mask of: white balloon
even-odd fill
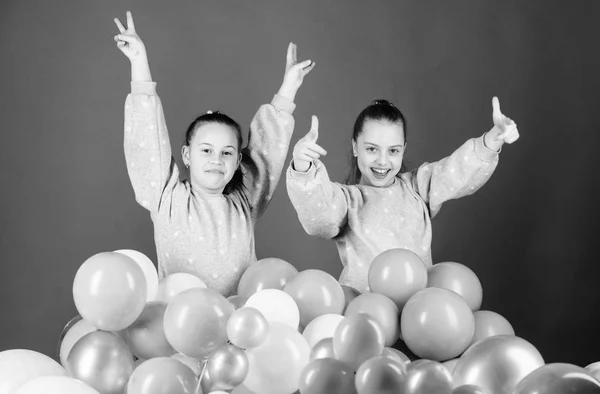
[[[158,275],[157,270],[155,266],[151,260],[144,254],[138,251],[127,249],[123,249],[114,251],[126,255],[131,258],[139,265],[143,272],[147,282],[147,301],[154,301],[156,297],[158,289]]]
[[[194,288],[207,288],[206,284],[197,276],[187,273],[174,273],[165,277],[159,282],[157,295],[155,300],[170,303],[171,300],[180,293],[186,290]]]
[[[336,329],[340,323],[344,318],[344,316],[337,314],[325,314],[315,318],[307,325],[302,334],[306,339],[311,349],[317,343],[321,340],[327,338],[333,338]]]
[[[66,368],[66,362],[70,351],[77,341],[87,334],[93,332],[97,330],[89,321],[82,319],[73,325],[65,335],[61,343],[59,352],[59,356],[61,364]]]
[[[11,394],[92,394],[100,394],[98,391],[79,380],[64,376],[47,376],[34,379],[28,382]]]
[[[13,394],[15,390],[27,382],[38,377],[51,376],[62,376],[66,375],[65,369],[57,362],[51,358],[41,353],[30,350],[22,349],[12,349],[0,352],[0,394]]]
[[[244,306],[248,307],[252,307],[260,311],[269,323],[276,322],[285,324],[297,330],[299,325],[300,317],[298,306],[292,297],[288,294],[281,290],[275,289],[266,289],[257,292],[250,296]]]

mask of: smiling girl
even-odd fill
[[[385,100],[376,100],[359,114],[353,129],[350,172],[344,184],[331,182],[324,165],[318,158],[327,152],[316,143],[318,136],[318,120],[314,116],[311,131],[295,145],[291,165],[287,173],[287,191],[307,234],[335,240],[343,267],[340,279],[341,284],[351,286],[362,292],[368,291],[368,270],[374,258],[384,251],[395,248],[408,249],[419,255],[427,267],[432,266],[431,249],[432,231],[431,220],[439,211],[444,202],[472,194],[487,182],[497,165],[501,146],[505,143],[512,143],[520,137],[516,124],[500,112],[498,99],[493,97],[493,128],[481,137],[470,139],[449,156],[437,162],[423,164],[410,172],[403,165],[403,158],[406,148],[407,122],[400,110]]]
[[[209,287],[227,297],[236,290],[240,277],[248,266],[256,261],[254,229],[257,220],[267,208],[280,178],[294,126],[293,112],[295,95],[305,76],[315,65],[309,60],[300,63],[296,62],[296,46],[291,43],[288,49],[286,69],[282,85],[270,104],[261,106],[251,123],[247,147],[242,148],[241,126],[225,114],[209,112],[195,119],[187,129],[185,144],[182,148],[183,163],[189,170],[189,177],[181,182],[179,169],[172,155],[170,142],[162,106],[151,77],[145,46],[135,30],[132,15],[127,12],[127,29],[118,19],[114,19],[120,32],[115,38],[118,47],[131,61],[131,92],[126,98],[124,148],[128,172],[138,203],[150,212],[153,223],[158,262],[159,279],[176,272],[184,272],[196,275]]]

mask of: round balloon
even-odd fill
[[[201,279],[194,275],[187,273],[180,272],[171,274],[163,278],[159,283],[156,297],[154,298],[158,301],[162,301],[167,303],[170,303],[173,298],[184,291],[195,288],[206,289],[207,287],[205,283]]]
[[[244,349],[251,348],[258,346],[266,339],[269,327],[269,323],[261,312],[254,308],[250,307],[242,307],[232,313],[227,323],[227,335],[232,344]]]
[[[367,360],[361,364],[356,373],[355,380],[356,390],[358,394],[396,394],[402,392],[405,388],[407,376],[405,365],[385,356],[377,356]]]
[[[413,353],[423,359],[442,361],[457,357],[469,346],[474,333],[474,318],[471,310],[462,297],[452,291],[438,288],[427,288],[414,295],[406,304],[401,316],[401,323],[402,335],[407,346]]]
[[[270,323],[276,322],[285,324],[297,331],[300,318],[299,308],[293,298],[288,294],[281,290],[273,289],[265,289],[257,292],[251,295],[246,302],[245,307],[251,307],[257,309],[265,318]]]
[[[16,391],[12,391],[11,394],[38,394],[42,393],[47,394],[100,394],[98,391],[81,381],[70,377],[62,376],[45,376],[31,380],[19,387]]]
[[[500,335],[515,335],[515,332],[511,324],[502,316],[496,312],[484,310],[481,310],[474,312],[475,329],[471,345],[482,339],[493,336]]]
[[[98,330],[92,324],[86,320],[80,319],[68,329],[59,344],[59,358],[62,365],[66,367],[66,362],[68,355],[70,351],[77,341],[87,334]]]
[[[322,358],[311,361],[302,371],[300,378],[299,388],[301,393],[328,394],[349,394],[356,393],[354,378],[354,372],[345,364],[338,360],[331,358]]]
[[[134,360],[132,355],[123,339],[114,333],[105,331],[94,331],[82,337],[72,348],[67,358],[66,370],[70,376],[87,384],[103,394],[119,394],[123,392],[128,380],[134,369]]]
[[[385,251],[375,257],[369,269],[368,278],[369,288],[372,293],[379,293],[391,299],[397,306],[401,312],[406,302],[415,294],[426,287],[427,283],[427,270],[423,262],[420,257],[410,250],[397,248]]]
[[[484,389],[479,386],[473,385],[462,385],[453,389],[452,394],[492,394],[490,393],[489,393]]]
[[[143,311],[136,321],[122,332],[123,337],[132,353],[138,358],[147,359],[158,357],[166,357],[171,356],[177,353],[170,344],[167,339],[164,332],[164,317],[167,306],[166,302],[158,301],[152,301],[147,303]]]
[[[311,352],[309,358],[311,362],[316,359],[329,358],[335,358],[335,353],[333,349],[333,338],[324,338],[318,342],[311,348]]]
[[[158,357],[146,361],[136,368],[131,376],[127,385],[127,394],[167,394],[171,393],[186,394],[194,394],[196,391],[197,380],[196,376],[191,369],[175,359],[168,357]]]
[[[213,289],[193,288],[179,294],[168,304],[164,317],[164,332],[168,341],[176,351],[190,357],[202,359],[227,341],[227,333],[226,329],[229,318],[233,312],[233,306],[220,294]]]
[[[366,313],[375,319],[380,325],[383,330],[385,337],[385,346],[392,346],[398,340],[400,333],[400,313],[395,303],[385,296],[381,294],[373,293],[363,293],[354,299],[348,306],[345,312],[345,316],[350,316],[359,313]]]
[[[121,249],[114,252],[125,254],[134,260],[139,266],[142,270],[146,279],[147,290],[147,294],[146,301],[153,301],[156,297],[158,289],[158,275],[157,270],[153,262],[144,254],[140,252],[135,250],[125,249]]]
[[[598,380],[600,381],[600,362],[595,362],[586,366],[585,369],[593,376]]]
[[[359,313],[345,318],[338,326],[333,337],[333,346],[336,358],[350,366],[355,372],[361,364],[370,358],[381,355],[384,347],[385,337],[380,325],[375,319],[363,313]]]
[[[282,323],[272,322],[267,338],[260,346],[246,351],[249,363],[249,368],[247,376],[243,383],[250,390],[262,394],[292,393],[298,389],[301,370],[308,364],[310,349],[305,339],[300,333],[289,326]]]
[[[345,309],[352,300],[361,294],[358,290],[350,286],[345,285],[341,285],[342,289],[344,293],[345,299],[345,304],[344,311],[346,310]]]
[[[298,272],[294,266],[286,261],[278,258],[271,258],[260,259],[249,266],[243,274],[238,285],[238,295],[248,298],[253,294],[262,290],[271,289],[283,290],[285,286]]]
[[[325,271],[314,269],[309,269],[300,272],[286,284],[284,291],[290,295],[294,300],[298,307],[300,315],[300,324],[305,327],[314,319],[319,316],[326,314],[341,314],[345,305],[345,296],[340,284],[336,279]]]
[[[451,290],[462,296],[469,306],[472,311],[477,311],[481,307],[483,290],[480,281],[473,271],[465,265],[455,262],[442,262],[434,265],[428,269],[428,278],[427,287],[433,287]]]
[[[596,379],[585,369],[575,365],[564,363],[553,363],[544,365],[530,373],[518,383],[513,394],[536,394],[540,393],[549,394],[580,393],[600,393],[600,382]]]
[[[337,314],[324,314],[311,321],[305,328],[302,333],[311,348],[318,342],[326,338],[332,338],[336,330],[340,323],[344,318],[344,316]]]
[[[426,394],[430,393],[443,394],[451,394],[452,388],[452,376],[442,364],[436,361],[430,360],[416,360],[406,365],[407,376],[406,381],[407,394]]]
[[[244,351],[237,347],[229,344],[225,344],[213,351],[210,355],[207,362],[207,370],[211,379],[213,389],[230,390],[242,383],[246,377],[248,372],[248,360]]]
[[[461,356],[454,369],[453,376],[454,386],[470,384],[479,386],[491,393],[498,394],[512,394],[517,384],[526,376],[544,364],[544,360],[539,352],[535,347],[525,340],[516,336],[501,335],[486,338],[474,344]]]
[[[127,327],[137,319],[141,313],[146,302],[147,294],[146,280],[143,271],[133,259],[121,253],[109,252],[103,252],[92,256],[81,265],[76,274],[73,285],[73,294],[76,307],[80,315],[86,320],[99,329],[109,331],[118,331]]]
[[[13,349],[0,352],[0,394],[11,394],[19,387],[29,381],[40,377],[51,376],[62,376],[66,375],[65,369],[53,359],[41,353],[35,351],[24,349]]]

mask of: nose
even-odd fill
[[[210,160],[211,164],[222,165],[223,163],[222,156],[217,153],[212,156]]]
[[[384,166],[388,164],[389,160],[387,153],[381,152],[377,157],[376,163],[379,165]]]

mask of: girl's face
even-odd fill
[[[192,185],[212,194],[221,194],[226,186],[232,178],[241,160],[241,155],[238,150],[238,143],[235,132],[231,127],[218,123],[205,123],[198,127],[189,145],[182,146],[182,154],[184,163],[189,165]]]
[[[361,175],[360,184],[377,187],[386,187],[393,184],[395,176],[399,173],[402,163],[405,144],[403,126],[399,123],[394,123],[387,121],[367,120],[364,124],[361,134],[352,142],[354,155],[357,156],[357,162]]]

